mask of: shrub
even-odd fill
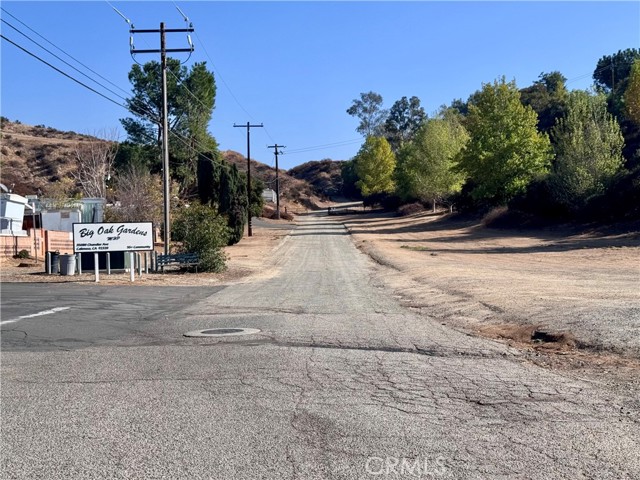
[[[290,221],[294,219],[294,217],[291,213],[283,211],[281,211],[280,214],[280,219],[282,220],[286,220]],[[269,218],[273,219],[277,219],[276,213],[275,210]]]
[[[26,259],[30,258],[30,254],[28,250],[24,249],[23,249],[18,252],[18,254],[14,257],[22,259]]]
[[[423,204],[419,202],[413,202],[400,206],[397,211],[400,216],[406,216],[411,215],[425,211],[425,208]]]
[[[609,189],[603,194],[590,198],[585,209],[580,213],[580,219],[584,221],[592,221],[592,220],[605,222],[622,221],[631,221],[640,219],[640,167],[631,172],[624,172],[617,175]]]
[[[273,216],[275,213],[275,209],[272,207],[268,205],[264,205],[262,210],[261,217],[266,218],[272,218],[272,214]]]
[[[195,203],[181,209],[176,216],[173,225],[173,239],[182,243],[182,251],[186,253],[197,253],[200,258],[200,268],[204,271],[222,272],[226,267],[226,256],[223,249],[227,244],[230,232],[225,218],[219,215],[216,209],[199,203]]]
[[[494,208],[485,215],[481,220],[481,224],[486,227],[496,227],[503,224],[505,216],[507,216],[509,211],[508,207],[502,206]]]
[[[572,217],[572,212],[564,205],[558,202],[554,197],[552,187],[549,181],[549,177],[541,177],[531,182],[527,187],[525,192],[513,198],[509,203],[509,208],[540,217],[555,220],[568,219]]]

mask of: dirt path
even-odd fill
[[[477,222],[451,220],[438,215],[422,213],[406,217],[370,214],[342,218],[358,247],[379,263],[388,267],[381,272],[385,282],[394,289],[404,304],[452,326],[488,336],[561,352],[584,350],[613,353],[634,359],[640,358],[640,232],[601,234],[546,230],[508,231],[485,228]]]

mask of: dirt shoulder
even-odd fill
[[[244,282],[275,274],[275,267],[270,269],[272,256],[296,223],[291,222],[260,219],[258,225],[254,225],[252,238],[245,235],[238,244],[225,248],[227,259],[227,271],[219,273],[183,271],[178,268],[167,268],[164,273],[150,272],[139,277],[132,283],[128,272],[116,271],[109,275],[104,272],[100,273],[99,281],[101,285],[111,285],[192,286],[223,285]],[[73,276],[49,275],[45,273],[45,267],[42,261],[36,263],[31,259],[24,260],[9,258],[0,258],[0,282],[70,283],[95,282],[95,277],[92,271]]]
[[[381,265],[380,276],[406,306],[464,331],[497,339],[537,352],[552,352],[558,355],[570,355],[578,364],[586,359],[580,356],[597,353],[604,364],[629,361],[635,365],[640,357],[640,231],[578,232],[566,228],[562,229],[508,231],[486,228],[476,221],[455,220],[443,215],[422,213],[401,218],[390,214],[370,214],[338,217],[350,231],[357,246]]]

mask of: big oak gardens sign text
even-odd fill
[[[127,251],[146,251],[153,250],[153,227],[151,222],[146,222],[142,223],[73,223],[73,237],[74,253],[92,252],[93,253],[104,252]]]

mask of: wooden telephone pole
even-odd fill
[[[275,183],[276,191],[276,219],[280,219],[280,203],[279,180],[278,156],[284,152],[277,150],[280,148],[287,148],[281,145],[275,144],[266,148],[274,148],[275,157],[276,179]]]

